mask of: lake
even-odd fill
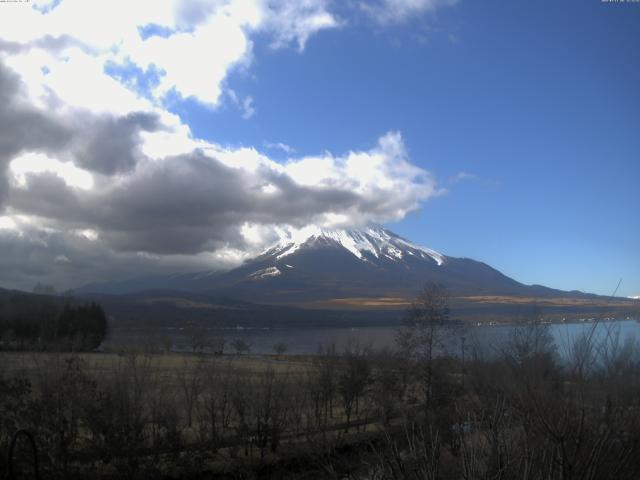
[[[336,328],[247,329],[242,328],[230,329],[207,329],[191,330],[187,328],[129,329],[113,329],[103,346],[104,349],[115,349],[131,346],[151,346],[158,349],[169,348],[174,351],[191,351],[195,342],[206,344],[213,344],[222,337],[225,341],[225,353],[233,353],[231,344],[234,340],[241,339],[250,346],[250,352],[256,354],[274,354],[274,345],[281,343],[287,345],[287,354],[316,354],[320,346],[335,344],[337,352],[342,352],[351,342],[357,342],[361,345],[369,345],[376,349],[388,347],[394,348],[398,326],[378,326],[376,327]],[[566,355],[568,346],[580,335],[588,334],[594,328],[593,338],[597,341],[602,341],[605,337],[612,338],[616,337],[623,341],[629,338],[640,341],[640,322],[634,319],[618,319],[599,323],[595,325],[589,321],[570,323],[555,323],[548,326],[550,332],[561,356]],[[451,337],[447,347],[450,354],[461,355],[464,336],[465,351],[470,352],[474,350],[489,354],[499,351],[504,342],[512,336],[515,329],[524,327],[510,325],[465,326],[464,331],[456,331]]]

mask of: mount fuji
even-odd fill
[[[523,285],[484,263],[470,259],[449,257],[431,249],[419,246],[382,227],[373,226],[361,229],[325,229],[309,227],[285,236],[258,256],[229,271],[222,273],[208,271],[89,286],[78,289],[76,293],[131,293],[154,289],[167,289],[219,295],[253,303],[289,305],[323,308],[341,306],[356,307],[380,298],[379,305],[388,307],[414,297],[426,282],[442,283],[456,297],[489,296],[561,297],[570,293],[539,286]],[[584,295],[572,291],[570,295]]]
[[[327,302],[345,306],[345,299],[360,299],[360,303],[371,303],[364,299],[379,298],[382,306],[393,306],[394,300],[413,298],[426,282],[435,282],[445,285],[453,296],[526,296],[547,297],[560,296],[567,293],[539,286],[527,286],[508,277],[486,264],[472,259],[450,257],[429,248],[419,246],[382,227],[369,227],[358,230],[340,230],[309,228],[292,237],[286,237],[257,257],[235,269],[215,277],[203,278],[197,290],[216,290],[237,298],[260,303],[287,303],[309,306],[331,306]]]

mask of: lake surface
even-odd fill
[[[156,349],[170,349],[174,351],[191,351],[195,343],[214,345],[223,337],[225,342],[225,352],[231,354],[234,350],[231,344],[239,338],[250,346],[250,352],[256,354],[274,354],[274,345],[281,343],[287,345],[287,354],[316,354],[321,346],[326,347],[333,344],[338,352],[342,352],[351,343],[355,342],[378,349],[395,346],[397,326],[342,328],[238,329],[209,329],[191,330],[187,328],[131,329],[113,329],[102,348],[115,349],[132,346],[149,346]],[[640,340],[640,322],[633,319],[620,319],[594,324],[588,321],[573,323],[558,323],[548,325],[549,331],[554,340],[559,354],[564,357],[574,340],[581,335],[589,335],[593,329],[592,336],[596,342],[616,338],[623,342],[627,339]],[[513,336],[513,331],[524,327],[509,325],[485,325],[481,326],[467,326],[463,330],[454,332],[450,337],[447,349],[450,354],[461,355],[463,342],[466,352],[478,351],[487,354],[499,352],[502,345]]]

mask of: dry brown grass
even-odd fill
[[[396,297],[348,297],[346,298],[337,298],[325,300],[308,302],[300,305],[305,308],[334,309],[381,309],[400,310],[404,309],[411,304],[411,299]]]
[[[633,305],[633,302],[620,299],[609,301],[605,299],[595,298],[573,298],[565,297],[551,298],[529,297],[505,296],[469,296],[467,297],[456,297],[459,299],[484,304],[500,304],[523,305],[558,306],[588,306],[597,307],[601,306],[616,307],[628,307]]]
[[[617,298],[611,301],[605,298],[582,298],[562,297],[552,298],[534,297],[477,295],[479,296],[452,297],[451,302],[455,304],[460,302],[485,305],[531,305],[565,307],[602,307],[623,308],[638,307],[640,302],[631,300]],[[411,304],[412,300],[408,298],[398,297],[344,297],[302,303],[298,306],[305,308],[334,309],[364,309],[403,310]]]

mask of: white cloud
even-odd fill
[[[124,109],[137,110],[135,97],[128,97],[112,83],[117,82],[103,72],[106,64],[125,66],[133,64],[144,72],[153,67],[159,74],[159,81],[152,92],[157,101],[172,90],[184,98],[192,97],[211,107],[218,106],[227,76],[233,68],[250,65],[252,59],[253,35],[260,32],[268,33],[273,47],[282,48],[294,45],[301,51],[311,36],[325,29],[334,28],[338,23],[323,0],[305,0],[301,1],[233,0],[218,2],[204,2],[200,0],[138,0],[134,2],[122,0],[64,0],[55,8],[32,8],[22,5],[0,16],[0,35],[6,41],[19,43],[23,55],[31,58],[21,67],[18,59],[12,59],[12,67],[31,83],[44,84],[69,104],[104,110],[105,101],[120,112]],[[142,38],[139,29],[154,24],[165,31],[165,35],[152,35]],[[243,115],[251,116],[253,99],[245,97]],[[45,65],[50,72],[46,81],[41,70]]]
[[[381,25],[399,23],[406,21],[413,17],[433,12],[440,8],[455,5],[458,0],[376,0],[374,1],[364,1],[360,3],[361,9],[375,21]]]
[[[296,152],[296,150],[292,147],[291,146],[281,142],[276,142],[274,143],[270,142],[265,142],[264,145],[266,148],[274,150],[280,150],[287,154],[292,154]]]
[[[1,229],[10,230],[17,230],[17,225],[15,220],[9,216],[0,216],[0,231]]]
[[[73,48],[66,52],[65,60],[49,67],[50,72],[42,78],[43,84],[52,90],[67,107],[87,109],[93,112],[105,112],[122,115],[133,111],[150,109],[150,104],[136,95],[116,80],[104,73],[104,62],[103,58],[87,54],[76,48]]]
[[[149,132],[142,132],[140,136],[142,140],[141,150],[147,156],[151,158],[158,159],[169,156],[175,156],[187,153],[207,145],[205,142],[201,142],[196,140],[191,137],[189,127],[181,125],[169,129]]]
[[[294,181],[301,185],[310,186],[330,186],[340,181],[340,169],[341,171],[340,161],[335,159],[327,152],[324,156],[314,157],[306,157],[299,159],[291,160],[286,166],[286,171]]]
[[[51,158],[44,154],[38,153],[27,153],[12,160],[9,167],[15,181],[18,186],[23,187],[26,185],[26,179],[29,174],[33,174],[47,172],[51,173],[63,179],[68,186],[75,187],[87,190],[92,188],[94,185],[93,177],[90,172],[77,167],[71,162],[64,162]]]
[[[233,66],[248,60],[251,49],[251,42],[245,29],[256,25],[259,20],[256,8],[234,8],[239,2],[218,9],[205,23],[199,25],[192,31],[177,31],[167,37],[153,36],[145,40],[135,39],[125,45],[121,57],[129,59],[144,70],[153,65],[163,73],[154,93],[158,99],[173,89],[184,98],[193,97],[207,105],[217,106],[222,90],[222,83]]]
[[[246,96],[242,103],[242,107],[243,111],[242,118],[246,120],[254,116],[256,110],[253,104],[253,97],[249,96]]]
[[[309,38],[321,30],[338,28],[342,23],[328,10],[328,0],[281,0],[273,2],[263,2],[263,12],[265,20],[261,27],[264,30],[268,31],[274,36],[271,44],[273,48],[281,48],[292,43],[297,44],[298,51],[303,51]]]
[[[335,157],[328,153],[321,156],[292,159],[285,166],[285,172],[301,185],[340,189],[361,195],[364,201],[371,206],[376,205],[370,212],[360,211],[355,215],[344,215],[344,224],[366,223],[372,221],[381,222],[400,219],[410,211],[418,207],[420,202],[428,198],[442,193],[429,173],[411,163],[400,132],[389,132],[378,139],[377,145],[369,151],[351,151],[341,157]],[[327,221],[335,226],[336,212],[329,212],[332,216]],[[375,199],[383,199],[384,205]]]
[[[235,106],[239,108],[242,113],[242,118],[247,120],[254,116],[256,110],[254,106],[254,101],[253,97],[249,95],[242,100],[235,91],[230,89],[227,94]]]
[[[94,230],[90,229],[86,229],[82,230],[76,230],[75,233],[89,240],[94,241],[98,240],[99,236],[98,232]]]
[[[464,181],[470,180],[474,180],[478,178],[477,175],[468,172],[462,171],[456,174],[449,179],[449,184],[453,185],[454,184]]]

